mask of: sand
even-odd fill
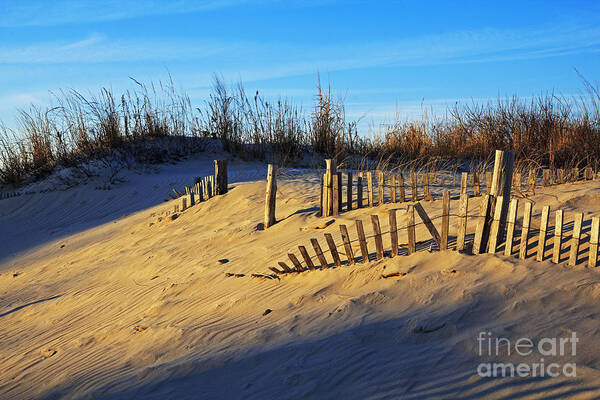
[[[497,254],[476,256],[430,250],[425,242],[416,254],[349,266],[285,275],[277,279],[252,278],[251,273],[266,273],[302,243],[313,254],[309,239],[316,236],[324,248],[323,232],[332,233],[345,260],[338,225],[346,223],[355,241],[354,219],[361,218],[370,237],[369,214],[378,214],[387,233],[387,208],[398,207],[398,226],[404,226],[404,203],[346,212],[322,229],[313,229],[326,221],[316,215],[319,200],[317,172],[285,168],[278,181],[277,224],[266,230],[259,229],[263,216],[266,165],[231,160],[229,168],[230,192],[185,210],[172,222],[164,214],[175,202],[164,202],[170,189],[192,183],[194,176],[208,175],[218,154],[205,154],[174,165],[157,166],[153,172],[125,171],[124,181],[108,190],[96,190],[98,181],[63,191],[27,195],[0,201],[0,398],[118,398],[182,399],[211,398],[514,398],[592,398],[600,396],[600,338],[599,331],[600,271],[586,268],[583,257],[575,268],[566,266],[568,243],[563,244],[563,262],[522,260]],[[511,339],[527,337],[533,340],[578,335],[577,353],[555,358],[559,363],[577,363],[577,377],[481,377],[477,373],[478,364],[491,360],[536,363],[541,355],[485,357],[478,355],[478,333],[483,331]],[[564,207],[567,225],[574,211],[586,212],[586,218],[600,212],[598,182],[585,182],[538,190],[535,196],[533,227],[539,226],[541,206]],[[438,225],[441,200],[423,205]],[[451,211],[458,210],[457,188],[452,188]],[[419,226],[416,240],[430,239],[424,227]],[[475,214],[479,200],[472,199],[469,210]],[[469,233],[475,232],[475,220],[469,219]],[[406,231],[400,230],[400,243],[406,243]],[[389,237],[384,234],[384,246],[389,249]],[[382,274],[401,273],[385,280]],[[450,235],[456,234],[452,216]],[[439,200],[440,187],[432,190]],[[370,252],[376,248],[369,237]]]

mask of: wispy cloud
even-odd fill
[[[30,1],[3,1],[0,17],[0,27],[6,28],[30,26],[42,26],[66,24],[80,24],[157,15],[162,15],[201,12],[244,4],[248,0],[199,0],[195,1],[177,0],[162,1],[158,0],[109,0],[97,1],[63,0],[44,1],[32,0]]]

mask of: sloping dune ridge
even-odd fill
[[[126,172],[124,182],[109,190],[94,190],[94,182],[64,191],[35,194],[0,201],[0,333],[0,399],[58,398],[175,399],[366,398],[596,398],[600,397],[600,271],[587,268],[582,258],[576,267],[567,267],[568,240],[563,244],[564,260],[556,264],[500,254],[473,256],[452,251],[431,252],[426,244],[417,253],[357,265],[283,275],[278,280],[252,277],[252,273],[265,273],[301,245],[310,249],[310,238],[318,238],[324,246],[323,233],[331,232],[342,252],[339,224],[346,224],[357,250],[354,219],[363,218],[371,253],[374,249],[369,214],[380,214],[385,248],[389,248],[387,208],[398,208],[398,225],[404,228],[406,203],[345,212],[323,229],[313,229],[325,221],[316,215],[319,196],[317,172],[285,168],[278,179],[277,225],[262,231],[266,165],[230,161],[230,192],[191,207],[172,221],[164,212],[173,209],[174,201],[163,202],[171,188],[193,183],[193,177],[209,174],[215,155],[202,155],[173,166],[161,166],[153,174]],[[560,357],[559,363],[576,363],[577,376],[539,377],[482,377],[477,374],[478,365],[488,359],[479,355],[479,332],[492,332],[495,337],[540,339],[578,336],[577,352]],[[533,196],[535,229],[543,205],[564,208],[567,226],[573,210],[596,216],[600,187],[595,180],[541,189]],[[441,188],[432,189],[438,200],[422,204],[439,224]],[[539,353],[526,357],[503,354],[497,360],[532,363],[539,362]],[[458,210],[457,187],[452,187],[451,211]],[[417,241],[430,238],[422,225],[417,228]],[[478,209],[479,198],[470,201],[470,214]],[[469,219],[468,233],[474,233],[475,219]],[[406,231],[400,230],[400,243],[406,243]],[[456,235],[453,216],[449,236]],[[588,252],[584,239],[581,255]]]

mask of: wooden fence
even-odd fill
[[[600,217],[594,217],[589,221],[584,221],[584,213],[572,213],[570,224],[564,225],[564,210],[555,210],[555,227],[549,230],[550,206],[543,206],[538,230],[532,229],[532,202],[526,200],[523,206],[522,224],[517,224],[518,198],[511,198],[511,193],[522,193],[522,172],[513,173],[514,154],[497,150],[494,171],[486,172],[486,193],[481,198],[477,214],[469,214],[469,203],[470,195],[467,190],[468,182],[472,182],[473,196],[482,196],[478,173],[473,173],[470,180],[467,172],[461,174],[458,209],[452,214],[449,190],[443,191],[442,200],[441,225],[439,231],[419,201],[416,172],[411,172],[409,180],[410,198],[406,211],[405,226],[399,228],[397,224],[397,209],[388,209],[387,230],[382,232],[379,215],[370,215],[375,253],[370,252],[362,220],[355,220],[356,239],[352,240],[347,225],[339,225],[342,244],[340,251],[331,233],[323,234],[328,251],[324,252],[317,238],[309,238],[318,262],[314,263],[305,245],[299,245],[298,250],[302,261],[293,253],[287,254],[292,266],[285,261],[278,261],[279,268],[269,267],[274,273],[281,274],[348,265],[402,255],[409,255],[423,248],[442,251],[451,250],[474,254],[503,252],[507,257],[516,254],[521,260],[534,255],[538,262],[549,258],[556,264],[566,259],[572,267],[580,261],[582,239],[588,239],[589,243],[587,255],[588,266],[597,267]],[[363,177],[366,181],[368,207],[381,204],[386,201],[385,188],[390,189],[390,202],[399,203],[407,201],[403,173],[388,174],[390,185],[385,185],[385,172],[376,171],[377,191],[373,184],[373,172],[360,172],[356,178],[356,208],[363,207]],[[327,171],[321,178],[321,216],[337,215],[342,210],[342,173],[336,171],[334,162],[327,160]],[[569,181],[597,179],[598,175],[589,168],[583,169],[583,176],[577,168],[570,170],[542,170],[542,185],[560,184]],[[426,173],[421,176],[422,188],[422,199],[432,200],[429,182],[438,178],[434,174]],[[347,172],[346,211],[354,208],[353,189],[353,172]],[[425,241],[417,241],[416,226],[425,225],[429,238]],[[535,192],[537,172],[533,170],[529,172],[527,190]],[[475,233],[468,236],[467,231],[469,220],[475,223]],[[451,218],[456,226],[456,237],[449,237]],[[355,255],[352,244],[357,242],[360,254]],[[400,245],[400,233],[405,235],[406,241]],[[552,246],[547,247],[550,236],[554,238]],[[536,236],[538,241],[532,249],[531,242]],[[567,227],[572,234],[566,242]],[[420,223],[415,224],[415,214],[420,218]],[[332,263],[324,256],[329,253]],[[583,228],[589,226],[589,232],[585,233]],[[568,255],[564,252],[568,244]]]
[[[209,200],[214,196],[227,193],[228,187],[227,160],[214,160],[215,170],[214,175],[196,178],[193,186],[186,186],[183,193],[174,188],[172,193],[167,194],[173,199],[180,199],[180,202],[175,204],[173,211],[175,213],[182,212],[198,203]]]

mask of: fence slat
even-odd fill
[[[465,247],[465,241],[467,229],[468,202],[469,196],[467,193],[461,193],[460,198],[458,216],[457,239],[456,247],[456,251],[464,251]]]
[[[490,207],[490,201],[491,195],[487,194],[482,197],[480,204],[479,214],[477,219],[477,223],[473,245],[473,254],[477,255],[484,251],[483,244],[486,226]]]
[[[322,269],[323,268],[324,269],[328,267],[328,263],[325,257],[324,256],[322,249],[317,239],[313,238],[310,239],[310,240],[314,250],[320,263]]]
[[[461,175],[461,183],[460,192],[461,194],[466,193],[467,193],[468,179],[468,174],[467,172],[463,172]]]
[[[422,220],[435,241],[440,247],[441,242],[441,238],[439,233],[431,220],[422,206],[420,202],[416,202],[415,205],[415,209]]]
[[[397,229],[396,210],[391,208],[388,212],[390,231],[391,258],[398,255],[398,234]]]
[[[538,244],[536,259],[538,261],[543,261],[544,257],[544,253],[546,242],[548,223],[550,212],[550,206],[547,205],[543,207],[542,211]]]
[[[376,259],[379,260],[383,259],[384,254],[382,238],[380,224],[379,219],[377,215],[371,215],[371,220],[374,233],[374,238],[376,246]]]
[[[568,262],[569,266],[575,266],[577,262],[581,232],[582,223],[583,219],[583,213],[576,213],[574,219],[574,223],[573,234],[571,239],[569,260]]]
[[[447,250],[448,246],[449,225],[450,203],[450,196],[449,191],[444,191],[442,201],[442,222],[441,235],[440,250]]]
[[[507,222],[507,231],[505,243],[505,247],[504,254],[508,256],[512,255],[513,250],[514,234],[516,218],[518,207],[518,199],[515,198],[511,200],[508,213]]]
[[[407,208],[407,240],[408,254],[412,254],[412,253],[416,252],[416,241],[415,226],[414,205],[410,203]]]
[[[370,171],[366,173],[367,180],[368,194],[368,205],[369,207],[373,207],[374,203],[373,202],[373,188],[372,171],[371,173]]]
[[[553,250],[553,254],[552,261],[559,264],[560,260],[562,243],[564,215],[563,210],[557,210],[555,214],[554,242]]]
[[[338,187],[339,185],[339,177],[338,173],[333,173],[332,176],[332,192],[331,190],[332,196],[332,216],[336,216],[339,215],[340,210],[339,205],[340,200]]]
[[[348,265],[354,265],[355,263],[354,259],[354,255],[346,225],[342,224],[340,226],[340,230],[345,249]]]
[[[268,167],[267,179],[266,194],[265,206],[264,223],[264,230],[275,224],[276,220],[275,214],[276,204],[276,193],[277,189],[276,176],[276,169],[273,164],[269,164]]]
[[[363,206],[363,177],[361,176],[357,176],[357,208],[362,208]]]
[[[315,267],[310,256],[309,255],[305,246],[300,245],[298,248],[305,262],[308,269],[310,270],[314,270]]]
[[[390,173],[390,187],[391,201],[392,203],[396,203],[397,201],[397,197],[396,176],[394,173]]]
[[[347,211],[351,211],[353,207],[353,173],[349,171],[347,174],[347,188],[346,193],[347,207]]]
[[[340,268],[341,264],[341,260],[334,240],[332,235],[329,233],[325,233],[324,235],[333,259],[334,261],[334,265]]]
[[[356,229],[359,240],[360,247],[361,251],[361,263],[364,263],[369,261],[369,254],[363,225],[361,220],[357,219],[355,222]]]
[[[492,223],[490,229],[488,252],[490,254],[494,254],[497,250],[497,245],[499,236],[501,236],[500,228],[501,220],[502,207],[503,201],[503,196],[497,196],[496,200]]]
[[[473,172],[473,180],[474,196],[477,197],[481,195],[480,188],[480,187],[479,175],[477,171]]]
[[[298,272],[300,272],[304,271],[304,269],[299,261],[296,256],[292,253],[288,253],[288,257],[292,262]]]
[[[415,172],[413,170],[410,174],[411,184],[411,190],[412,196],[411,198],[413,202],[416,202],[418,200],[417,183],[417,176]]]
[[[588,260],[588,266],[593,268],[597,266],[598,252],[598,246],[600,231],[600,217],[596,216],[592,217],[592,221],[590,233],[590,242]],[[587,177],[587,170],[586,172],[585,172]]]
[[[378,171],[377,175],[378,187],[378,194],[377,205],[379,206],[385,203],[384,195],[385,181],[385,176],[383,171]]]
[[[294,271],[284,262],[280,261],[279,261],[278,263],[281,268],[286,272],[289,273]]]
[[[527,256],[527,251],[529,231],[531,222],[532,204],[531,202],[526,202],[525,205],[520,241],[519,256],[520,259],[525,259]]]
[[[398,172],[397,176],[398,180],[399,192],[399,201],[403,203],[404,202],[406,201],[405,190],[405,185],[403,176],[401,172]]]

